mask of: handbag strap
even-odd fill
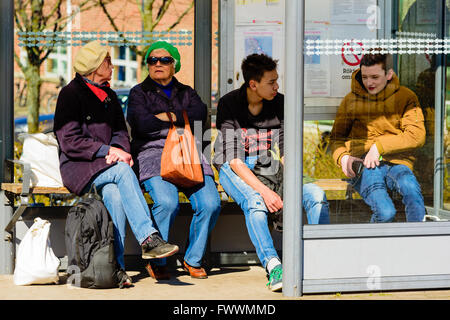
[[[188,128],[190,129],[190,125],[186,110],[184,109],[181,111],[183,112],[183,116],[185,124],[185,129]],[[174,126],[174,124],[172,116],[170,112],[166,112],[167,115],[170,121],[172,126]]]
[[[174,126],[174,124],[172,116],[170,112],[166,112],[167,115],[171,123],[171,126]]]

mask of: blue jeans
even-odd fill
[[[424,202],[420,186],[416,178],[410,169],[404,165],[398,165],[382,162],[378,167],[371,169],[364,168],[360,178],[353,178],[353,184],[355,189],[372,209],[372,213],[371,222],[392,222],[396,213],[395,207],[388,193],[388,190],[394,190],[402,195],[402,201],[405,206],[406,218],[408,222],[422,222],[425,214]]]
[[[145,189],[149,194],[154,202],[151,210],[153,218],[160,232],[163,239],[167,241],[169,237],[169,230],[173,222],[179,211],[179,197],[178,192],[182,191],[188,198],[192,207],[195,212],[190,225],[189,238],[189,243],[185,253],[184,259],[189,266],[200,267],[203,256],[205,252],[209,235],[216,223],[221,207],[220,199],[213,177],[205,175],[203,184],[190,188],[180,188],[173,184],[162,179],[161,176],[155,176],[146,180],[143,184]],[[165,265],[165,259],[155,259],[151,262],[159,265]]]
[[[272,258],[279,258],[273,243],[272,237],[268,227],[267,216],[269,212],[261,195],[241,179],[231,168],[228,161],[221,166],[219,180],[226,193],[242,208],[249,236],[256,250],[257,255],[264,268]],[[307,214],[308,223],[312,224],[323,223],[329,223],[329,218],[328,203],[324,191],[313,183],[303,185],[303,205]],[[252,165],[246,161],[247,166],[251,169]]]
[[[130,166],[123,162],[117,162],[115,165],[102,172],[97,176],[83,190],[88,191],[92,183],[96,185],[97,190],[101,195],[105,206],[109,212],[114,225],[114,244],[117,261],[120,267],[125,269],[124,258],[124,247],[126,232],[126,223],[127,219],[130,226],[139,244],[143,243],[149,235],[158,232],[155,228],[151,219],[149,208],[142,193],[139,183],[134,172]]]

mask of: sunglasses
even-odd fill
[[[162,57],[157,57],[151,56],[147,58],[147,63],[150,65],[156,65],[158,61],[163,65],[168,65],[174,62],[174,60],[172,57],[168,56]]]

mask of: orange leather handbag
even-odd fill
[[[183,110],[183,116],[185,125],[183,133],[179,133],[176,126],[174,124],[171,114],[167,113],[170,120],[171,124],[163,150],[161,160],[161,177],[165,180],[170,182],[178,186],[187,188],[192,187],[203,182],[203,172],[196,145],[194,136],[191,130],[186,110]]]

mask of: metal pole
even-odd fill
[[[303,265],[302,195],[303,155],[303,107],[304,103],[303,90],[304,77],[303,54],[304,28],[304,0],[290,0],[285,2],[285,77],[286,81],[284,117],[285,121],[284,145],[285,155],[284,177],[283,240],[283,296],[296,297],[302,295]]]
[[[2,0],[0,3],[0,95],[0,183],[10,179],[9,174],[5,174],[5,159],[9,158],[13,159],[13,99],[14,93],[13,88],[14,84],[13,80],[14,68],[13,54],[14,46],[14,4],[13,0]],[[7,205],[8,202],[3,191],[0,191],[0,274],[9,274],[13,272],[13,244],[10,242],[3,241],[3,231],[12,214],[12,208]]]
[[[206,155],[209,160],[210,156],[211,130],[205,131],[211,127],[211,82],[212,60],[212,0],[195,0],[195,16],[194,39],[194,87],[203,102],[207,104],[208,111],[207,121],[204,127],[200,133],[197,127],[194,128],[194,133],[196,137],[202,141],[202,150]]]
[[[195,0],[195,11],[194,50],[195,54],[194,61],[194,85],[195,89],[201,98],[203,102],[207,104],[209,110],[211,106],[211,79],[212,33],[212,0]]]

